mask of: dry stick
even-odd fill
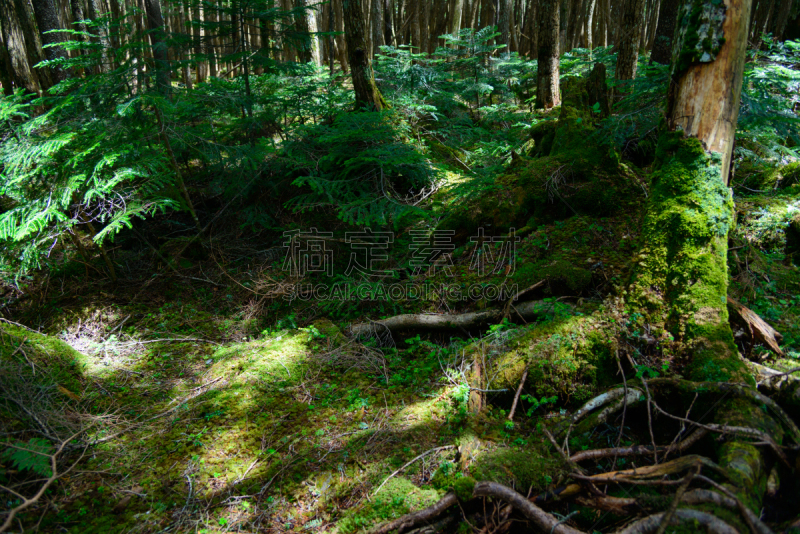
[[[565,462],[570,468],[579,473],[584,474],[586,471],[582,468],[568,456],[565,452],[558,444],[553,436],[546,427],[542,426],[542,429],[548,439],[555,448]]]
[[[678,522],[686,522],[692,525],[693,530],[703,526],[703,530],[717,534],[740,534],[737,530],[725,522],[713,515],[708,513],[690,509],[677,509],[672,519]],[[642,534],[655,531],[663,518],[664,513],[659,513],[644,518],[635,522],[624,529],[616,533],[618,534]]]
[[[514,302],[522,295],[539,287],[545,283],[545,280],[542,280],[518,292],[508,300],[504,312],[504,317],[508,318],[510,315],[510,310]]]
[[[455,445],[448,445],[431,449],[421,454],[405,464],[387,477],[375,491],[373,495],[377,494],[384,485],[393,477],[418,460],[431,453],[455,448]]]
[[[0,488],[9,492],[15,495],[22,500],[22,503],[9,511],[4,523],[0,527],[0,533],[6,532],[11,525],[17,513],[23,511],[39,501],[49,487],[60,477],[70,471],[75,464],[63,473],[59,474],[57,470],[57,463],[56,458],[64,449],[67,444],[86,430],[82,429],[61,443],[56,452],[50,455],[52,475],[49,477],[35,495],[29,499],[11,489],[0,486]],[[78,461],[83,458],[82,454]]]
[[[513,421],[513,418],[522,390],[528,374],[528,365],[526,364],[518,387],[508,416],[508,421]]]
[[[754,428],[733,426],[714,424],[703,424],[686,419],[669,413],[660,408],[657,403],[653,402],[653,406],[657,411],[670,418],[679,421],[713,432],[722,433],[740,434],[742,435],[760,438],[766,445],[768,445],[785,466],[791,470],[795,469],[789,462],[786,456],[772,437],[765,433]]]
[[[627,380],[623,369],[621,365],[621,360],[619,356],[619,349],[618,346],[615,350],[615,355],[619,371],[622,377],[624,390],[624,398],[622,418],[616,444],[615,445],[615,449],[619,448],[621,441],[623,435],[627,409],[627,399],[628,393]],[[615,454],[612,465],[615,467],[617,466],[617,455]]]
[[[654,463],[659,463],[657,448],[654,436],[652,424],[651,403],[651,397],[647,383],[647,382],[643,375],[641,378],[646,393],[647,399],[647,409],[648,423],[649,433],[651,438],[651,442],[653,447]]]

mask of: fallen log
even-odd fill
[[[350,331],[351,335],[357,338],[366,338],[380,336],[387,330],[392,333],[407,331],[436,331],[460,329],[466,330],[484,326],[501,321],[504,315],[504,308],[492,308],[480,311],[458,314],[403,314],[380,320],[361,323],[351,326]],[[529,301],[514,305],[515,313],[527,321],[543,318],[553,311],[553,303],[541,301]]]

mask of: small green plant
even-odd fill
[[[544,396],[539,399],[532,395],[527,394],[523,394],[521,398],[531,404],[531,405],[526,412],[527,417],[531,417],[536,410],[542,406],[549,404],[556,404],[558,397],[555,395],[548,397]]]
[[[48,440],[40,438],[31,438],[27,443],[18,441],[4,451],[2,457],[11,462],[18,470],[29,470],[41,476],[48,477],[52,475],[50,456],[54,451],[54,447]]]

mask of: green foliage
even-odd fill
[[[410,142],[410,132],[407,124],[390,111],[341,114],[330,125],[322,124],[300,128],[297,139],[287,142],[282,161],[296,177],[293,184],[309,192],[296,195],[287,204],[297,211],[303,212],[320,207],[335,207],[339,218],[353,225],[386,225],[411,213],[422,213],[415,205],[415,197],[432,185],[434,174],[432,166]]]
[[[2,456],[5,460],[10,461],[15,468],[19,470],[29,470],[40,476],[47,477],[51,476],[52,472],[50,456],[55,450],[51,442],[42,438],[31,438],[27,443],[18,441],[14,443],[3,452]]]
[[[740,111],[737,128],[736,156],[740,161],[746,157],[753,162],[785,163],[790,160],[800,158],[800,119],[796,110],[800,100],[800,41],[775,42],[765,38],[766,52],[756,51],[745,69]]]

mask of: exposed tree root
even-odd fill
[[[500,308],[493,308],[481,311],[459,314],[443,314],[439,315],[427,314],[404,314],[391,317],[386,319],[353,325],[350,329],[350,333],[355,337],[362,338],[374,337],[377,330],[387,330],[392,333],[406,331],[435,331],[459,329],[466,330],[487,325],[502,320],[505,311]],[[532,320],[546,316],[552,305],[540,301],[529,301],[515,305],[516,312],[526,320]]]
[[[710,514],[692,509],[677,509],[669,520],[669,525],[678,525],[685,522],[691,522],[694,529],[701,525],[709,534],[740,534],[734,527]],[[651,515],[632,524],[616,534],[645,534],[658,531],[661,524],[665,517],[665,513],[658,513],[660,514]]]
[[[600,449],[582,451],[574,454],[569,458],[574,462],[579,462],[589,460],[598,460],[611,457],[620,457],[637,456],[649,454],[653,452],[652,446],[635,445],[630,447],[624,447]],[[675,453],[681,453],[696,443],[709,432],[704,429],[698,429],[679,443],[668,446],[659,446],[657,450],[668,454]]]
[[[491,497],[503,500],[520,512],[536,526],[538,530],[555,534],[585,534],[581,531],[573,528],[543,510],[514,490],[501,484],[486,481],[475,484],[472,495],[473,498],[484,497]],[[439,501],[426,509],[406,515],[393,521],[383,524],[370,531],[370,534],[387,534],[394,531],[399,533],[423,523],[430,521],[458,503],[458,500],[454,493],[448,493]]]

